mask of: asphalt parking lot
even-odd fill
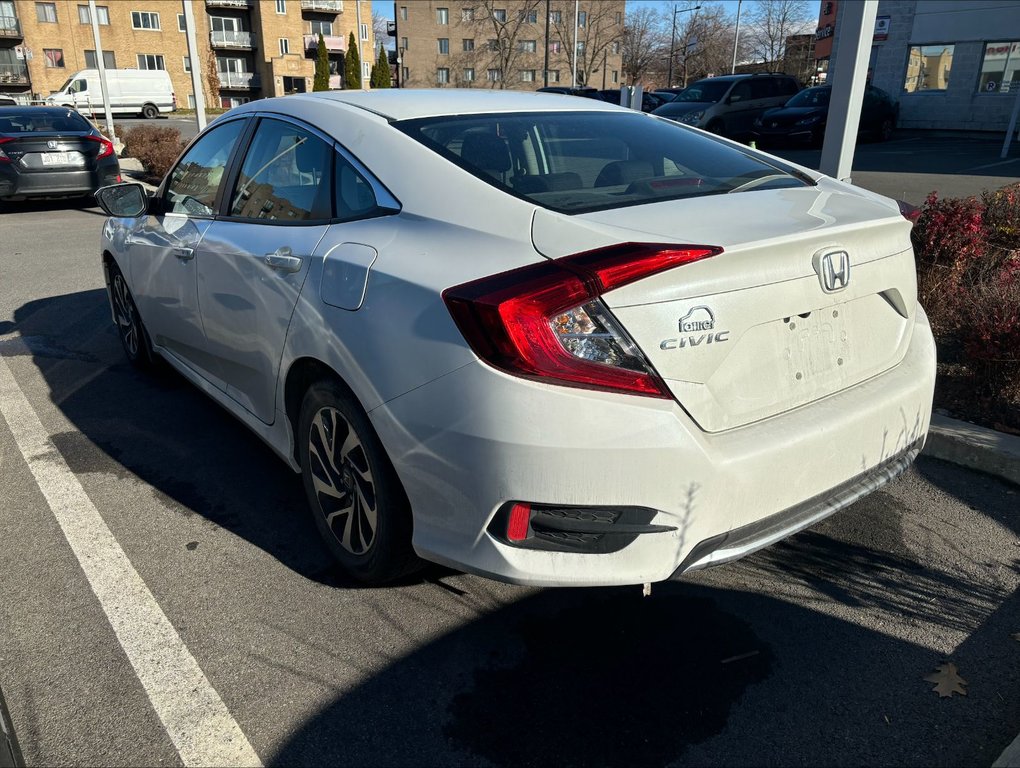
[[[736,564],[652,589],[546,590],[509,586],[436,568],[388,589],[362,589],[339,576],[319,542],[297,479],[258,440],[176,375],[144,376],[126,364],[109,316],[97,254],[99,210],[60,203],[21,203],[0,212],[0,682],[27,764],[201,765],[226,756],[269,765],[550,765],[990,765],[1020,728],[1020,488],[924,457],[902,478],[811,531]],[[133,642],[156,626],[181,666],[160,676]],[[949,660],[967,683],[967,696],[938,697],[924,678]],[[1001,176],[976,172],[964,152],[958,177],[996,185]],[[199,690],[203,707],[188,710]]]

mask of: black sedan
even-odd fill
[[[112,142],[75,111],[66,108],[34,106],[26,107],[0,107],[0,200],[15,200],[40,197],[68,197],[89,195],[100,187],[120,182],[120,167]]]
[[[769,110],[755,120],[751,136],[760,144],[794,143],[798,144],[819,145],[824,137],[831,92],[831,86],[819,86],[802,90],[795,95],[783,106]],[[883,141],[890,138],[895,127],[899,109],[898,103],[885,91],[869,85],[865,89],[859,127],[859,134],[867,133]]]

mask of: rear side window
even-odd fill
[[[321,139],[296,125],[272,119],[262,119],[259,124],[245,158],[232,196],[230,215],[243,218],[295,222],[330,219],[331,215],[330,187],[331,147]]]
[[[797,93],[799,89],[797,82],[789,78],[781,78],[779,81],[779,86],[780,94],[785,95],[792,95]]]
[[[235,120],[211,129],[186,152],[172,172],[165,196],[164,210],[168,213],[176,213],[194,216],[213,216],[216,196],[224,175],[226,165],[243,128],[244,120]]]
[[[376,197],[371,185],[353,165],[340,155],[335,155],[335,183],[336,217],[342,220],[350,220],[368,217],[378,212],[378,206]]]
[[[751,81],[751,91],[753,99],[771,98],[778,95],[777,84],[776,79],[769,77],[756,78]]]
[[[504,114],[429,118],[397,122],[392,125],[486,182],[544,207],[567,213],[582,213],[685,197],[809,185],[811,180],[780,161],[767,162],[693,129],[641,113],[571,112]]]

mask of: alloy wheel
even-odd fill
[[[317,502],[327,526],[343,549],[354,555],[365,555],[374,544],[378,517],[377,494],[365,447],[355,429],[339,410],[332,407],[323,407],[318,410],[310,425],[308,437],[309,459],[312,484]]]
[[[138,316],[126,284],[122,275],[118,273],[113,278],[112,295],[115,319],[125,348],[131,358],[137,357],[139,353],[140,335]]]

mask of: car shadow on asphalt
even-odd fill
[[[62,198],[39,200],[30,200],[14,201],[0,200],[0,215],[8,214],[43,213],[53,211],[76,210],[105,218],[106,214],[98,207],[93,196],[89,195],[84,197]]]
[[[967,576],[934,569],[903,545],[902,510],[881,491],[810,531],[732,566],[696,575],[684,582],[657,584],[646,599],[639,589],[513,590],[520,598],[484,611],[476,596],[494,588],[485,580],[430,571],[397,588],[427,614],[473,617],[421,646],[407,641],[382,595],[365,597],[378,619],[352,627],[334,660],[315,669],[318,689],[336,691],[281,742],[259,746],[266,765],[471,765],[524,766],[753,764],[757,765],[990,764],[1014,735],[1020,697],[1015,639],[1018,599]],[[227,529],[309,580],[344,588],[355,586],[337,573],[317,536],[297,477],[239,423],[175,373],[148,376],[125,362],[102,289],[27,302],[0,329],[0,355],[30,357],[48,385],[50,399],[74,427],[53,440],[72,470],[140,478],[167,510]],[[949,656],[970,684],[967,698],[939,699],[923,679]],[[383,660],[393,647],[412,647],[352,684],[342,662],[352,646]],[[981,509],[1016,532],[1015,508],[1005,502]],[[876,614],[906,617],[893,631],[867,627],[859,618]],[[941,646],[925,629],[934,624],[965,640]],[[922,459],[920,472],[947,483],[943,468]]]

